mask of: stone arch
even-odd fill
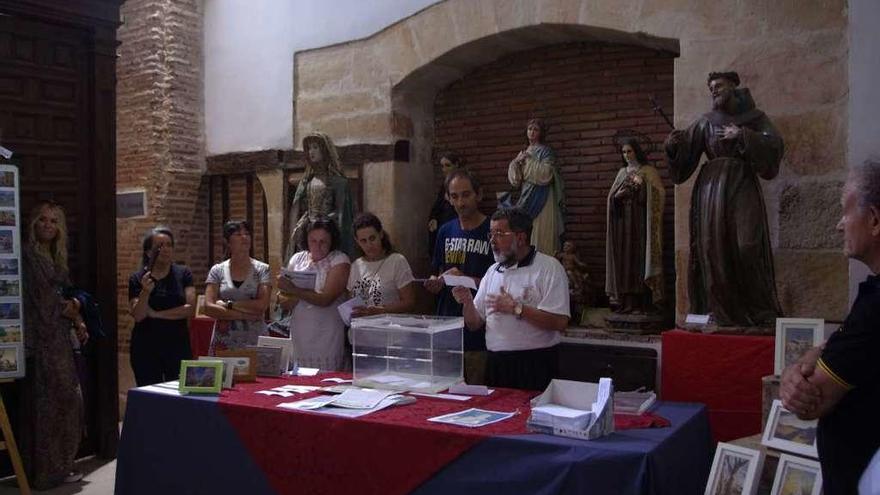
[[[433,188],[431,164],[423,143],[430,140],[430,95],[473,68],[504,55],[527,48],[575,40],[593,40],[649,47],[679,54],[674,66],[674,116],[678,128],[685,125],[708,108],[704,77],[712,70],[738,70],[765,112],[774,117],[784,135],[796,136],[813,132],[815,128],[845,129],[847,74],[846,2],[835,0],[807,11],[794,4],[726,2],[701,5],[649,0],[582,1],[578,0],[443,0],[364,39],[301,52],[294,54],[294,144],[302,134],[316,128],[329,133],[339,145],[364,144],[392,145],[399,140],[412,141],[410,162],[364,163],[364,206],[382,216],[401,251],[412,259],[426,259],[422,230],[428,206],[422,196]],[[782,291],[804,287],[796,278],[800,256],[798,236],[781,236],[782,232],[806,230],[800,217],[780,201],[782,192],[790,187],[799,188],[802,174],[826,177],[804,165],[814,162],[807,146],[789,148],[781,177],[765,186],[765,195]],[[689,236],[687,219],[692,181],[675,188],[675,266],[680,274],[687,265]],[[838,299],[817,305],[808,301],[829,299],[797,297],[783,303],[786,313],[838,317],[846,311]],[[845,131],[831,136],[823,171],[845,169]],[[810,262],[838,275],[834,286],[845,286],[839,260],[811,251]],[[680,276],[676,282],[677,315],[681,318],[687,310],[687,280]],[[806,71],[818,76],[805,84],[800,75]],[[415,270],[424,273],[427,265],[413,263]]]

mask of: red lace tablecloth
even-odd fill
[[[349,377],[341,374],[323,374],[317,377],[260,378],[258,382],[237,384],[234,390],[224,391],[220,399],[221,410],[236,431],[256,463],[261,466],[274,489],[280,493],[302,493],[315,494],[332,493],[385,494],[410,492],[448,463],[488,436],[526,433],[525,423],[530,412],[529,401],[538,393],[509,389],[498,389],[490,396],[458,401],[419,397],[416,403],[400,407],[392,407],[354,419],[276,408],[279,403],[301,400],[317,394],[300,394],[287,398],[253,393],[291,383],[306,385],[329,385],[319,380],[332,376]],[[467,428],[427,421],[428,418],[469,409],[480,408],[496,411],[519,412],[513,418],[479,428]],[[663,418],[647,415],[615,417],[617,428],[657,426],[663,425]]]

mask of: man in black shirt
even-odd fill
[[[864,262],[874,274],[860,284],[857,297],[842,327],[833,334],[823,346],[812,349],[797,362],[784,370],[782,376],[781,395],[784,406],[804,420],[819,418],[818,449],[823,475],[823,488],[826,495],[855,494],[860,476],[880,444],[880,423],[876,405],[880,402],[880,275],[880,161],[869,161],[853,169],[842,193],[842,216],[837,228],[844,234],[844,252],[848,257]]]

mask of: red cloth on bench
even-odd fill
[[[762,400],[762,377],[773,374],[775,339],[770,336],[756,336],[705,334],[676,330],[662,333],[661,395],[663,401],[701,402],[707,406],[714,441],[725,441],[751,435],[761,431]]]

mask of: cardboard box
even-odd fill
[[[543,393],[530,401],[533,409],[527,422],[528,431],[584,439],[594,439],[608,434],[614,431],[613,411],[613,384],[611,378],[601,378],[599,384],[566,380],[554,379]]]

